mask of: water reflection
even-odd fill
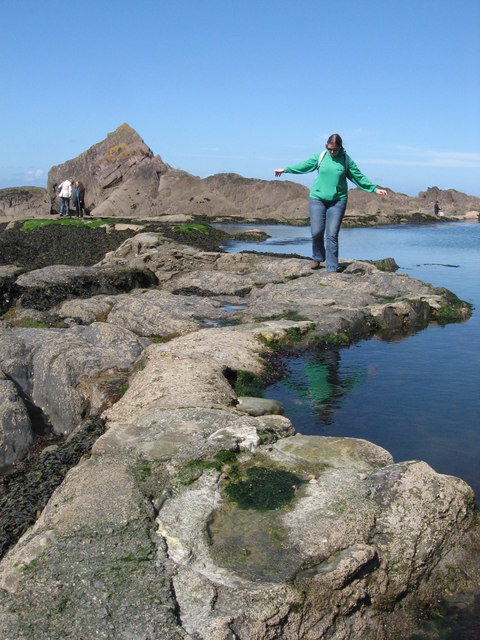
[[[290,358],[285,364],[286,370],[286,378],[268,389],[268,396],[280,392],[286,412],[294,424],[302,422],[302,413],[313,411],[319,421],[326,425],[332,424],[335,410],[340,406],[340,401],[348,392],[362,383],[367,378],[367,370],[360,365],[357,371],[350,372],[346,375],[341,373],[340,368],[341,356],[339,350],[329,350],[321,353],[312,353],[307,356]]]

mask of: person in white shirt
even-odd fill
[[[58,188],[59,189],[60,205],[60,217],[63,217],[65,209],[65,217],[69,217],[70,207],[70,200],[72,193],[72,181],[69,179],[67,179],[61,183]]]

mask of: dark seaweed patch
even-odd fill
[[[78,428],[68,439],[37,457],[28,457],[18,463],[13,470],[0,478],[0,558],[4,555],[36,520],[40,512],[44,508],[55,489],[60,485],[70,468],[78,464],[82,456],[89,453],[93,444],[105,430],[104,422],[98,418],[82,423]]]
[[[246,469],[246,478],[226,485],[225,491],[229,498],[235,502],[240,509],[253,509],[261,511],[265,511],[277,509],[291,502],[297,489],[304,481],[299,477],[288,471],[257,466]]]

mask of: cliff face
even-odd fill
[[[32,187],[0,190],[0,216],[32,216],[58,213],[59,205],[57,186],[67,178],[82,181],[86,187],[86,206],[95,216],[148,218],[172,214],[183,214],[220,219],[233,218],[256,221],[306,222],[308,218],[308,188],[289,180],[270,180],[248,179],[236,174],[216,174],[203,179],[168,165],[148,147],[135,130],[127,124],[123,124],[101,141],[77,157],[49,170],[47,190],[39,190],[32,201]],[[433,204],[437,199],[447,218],[462,219],[470,212],[470,217],[477,220],[480,209],[480,199],[452,190],[444,191],[431,187],[414,198],[390,190],[388,199],[354,189],[350,190],[346,224],[355,225],[370,225],[434,219]]]

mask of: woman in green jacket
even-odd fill
[[[321,262],[326,261],[326,269],[328,273],[336,273],[338,268],[338,235],[345,212],[348,196],[347,177],[358,187],[367,192],[374,192],[382,196],[387,196],[387,191],[374,184],[365,176],[361,172],[353,161],[345,152],[341,136],[337,134],[333,134],[327,139],[326,152],[315,154],[306,161],[290,166],[275,170],[275,176],[279,176],[285,173],[300,174],[312,172],[318,169],[318,174],[310,192],[309,205],[312,239],[312,258],[311,269],[318,269]]]

